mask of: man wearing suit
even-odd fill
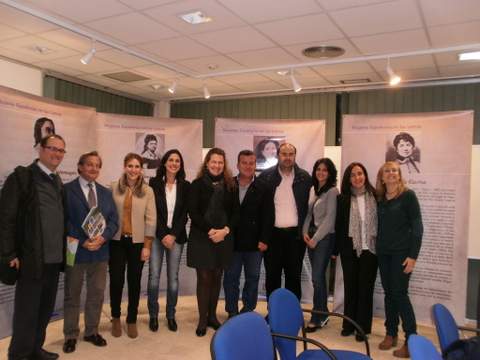
[[[47,326],[54,309],[59,275],[64,260],[65,248],[65,235],[63,207],[63,185],[56,171],[63,159],[65,152],[65,142],[61,136],[53,134],[45,137],[39,143],[39,158],[28,167],[18,166],[6,180],[0,196],[0,261],[19,270],[15,294],[12,334],[8,355],[8,360],[53,360],[58,358],[58,354],[52,353],[43,349]]]
[[[251,150],[242,150],[237,156],[237,168],[239,173],[236,179],[238,187],[237,201],[240,213],[239,218],[239,223],[234,232],[234,249],[232,263],[226,271],[224,276],[225,306],[226,311],[230,317],[234,316],[239,313],[238,307],[239,293],[239,282],[243,266],[245,277],[245,281],[242,293],[243,308],[239,312],[253,311],[256,307],[258,294],[258,285],[263,251],[267,250],[267,246],[262,240],[262,230],[264,211],[263,206],[263,191],[255,179],[256,156]]]
[[[67,226],[67,242],[73,242],[78,241],[78,245],[74,265],[66,267],[65,276],[64,329],[65,342],[63,346],[63,352],[68,353],[75,351],[77,338],[79,334],[79,327],[80,297],[84,276],[86,276],[87,296],[85,304],[85,327],[84,340],[98,346],[105,346],[107,341],[97,332],[103,303],[109,253],[108,242],[118,230],[118,216],[111,192],[106,188],[94,181],[98,178],[102,163],[101,159],[97,152],[93,151],[82,155],[78,162],[78,172],[81,176],[65,185]],[[90,238],[81,227],[83,222],[92,207],[98,207],[106,222],[106,226],[103,234]]]

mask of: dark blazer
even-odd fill
[[[43,269],[43,238],[41,229],[40,206],[37,192],[33,180],[33,171],[41,171],[37,166],[36,161],[27,167],[19,166],[7,178],[1,191],[0,200],[0,261],[7,264],[15,258],[19,258],[21,265],[21,271],[22,275],[30,278],[36,279],[41,277]],[[65,254],[65,248],[62,253]]]
[[[262,172],[259,177],[258,180],[263,187],[264,185],[266,191],[265,198],[266,223],[264,227],[265,231],[261,238],[266,241],[267,245],[270,242],[271,234],[275,221],[275,212],[274,199],[276,188],[281,184],[281,176],[278,170],[278,165]],[[295,163],[294,168],[295,175],[292,186],[298,214],[298,234],[301,239],[302,227],[308,211],[308,201],[310,189],[312,185],[312,181],[310,175],[304,170],[299,167]]]
[[[336,241],[334,250],[333,255],[337,256],[338,254],[342,254],[342,256],[352,256],[353,252],[353,243],[351,237],[348,236],[349,232],[350,207],[351,205],[351,196],[347,196],[340,194],[337,198],[337,208],[335,228]]]
[[[213,188],[206,176],[193,180],[190,189],[188,204],[188,212],[191,219],[191,228],[189,236],[187,251],[187,265],[194,268],[207,269],[226,268],[230,264],[233,252],[233,242],[232,235],[235,229],[236,218],[237,210],[235,210],[235,191],[228,191],[225,185],[223,204],[227,217],[227,222],[221,226],[229,226],[230,232],[222,242],[214,243],[209,239],[208,231],[215,227],[204,218],[209,205],[210,199],[213,193]]]
[[[118,229],[118,217],[116,207],[110,190],[96,182],[97,205],[105,219],[106,223],[106,227],[102,235],[106,241],[97,251],[89,251],[82,246],[84,242],[88,239],[88,235],[84,231],[81,226],[90,209],[77,177],[76,179],[70,182],[65,185],[67,228],[67,235],[78,239],[79,243],[75,259],[75,263],[89,263],[107,261],[109,257],[109,249],[108,242],[114,236]]]
[[[257,180],[253,181],[248,188],[242,203],[239,202],[239,196],[238,179],[236,179],[237,187],[235,190],[235,199],[237,203],[236,209],[239,211],[238,222],[234,234],[234,251],[258,251],[258,242],[265,242],[262,238],[264,231],[263,227],[265,223],[264,219],[265,215],[265,203],[264,199],[265,193],[265,188],[262,187]]]
[[[190,184],[187,180],[177,180],[176,191],[176,199],[172,222],[172,228],[168,228],[167,223],[168,211],[166,201],[165,184],[164,180],[156,177],[149,179],[149,184],[152,188],[154,192],[157,212],[157,225],[156,236],[160,241],[168,234],[175,235],[177,244],[184,244],[187,240],[186,229],[188,200]]]

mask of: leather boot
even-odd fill
[[[410,356],[407,342],[405,342],[403,346],[400,348],[394,351],[393,354],[394,357],[403,358],[409,358]]]
[[[111,333],[113,337],[120,337],[122,334],[122,329],[121,325],[120,318],[112,318],[111,323],[112,321],[112,326]]]
[[[381,350],[389,350],[393,347],[397,345],[398,340],[398,336],[392,337],[394,336],[386,335],[382,342],[379,344],[378,348]]]
[[[133,338],[137,338],[138,336],[138,332],[136,323],[127,323],[127,333],[128,337]]]

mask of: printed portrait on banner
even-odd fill
[[[143,168],[146,170],[156,170],[160,165],[161,157],[164,152],[165,144],[165,135],[156,133],[136,133],[135,135],[136,139],[135,144],[135,152],[141,155],[143,159]]]
[[[385,156],[385,161],[396,161],[400,166],[402,173],[406,176],[409,174],[417,174],[421,172],[421,153],[418,140],[419,140],[418,134],[414,134],[407,132],[399,132],[392,136],[392,138],[387,140],[387,148]]]
[[[277,153],[278,149],[281,144],[286,142],[285,136],[253,136],[253,146],[254,152],[256,156],[256,170],[263,170],[271,167],[276,165],[278,161]]]

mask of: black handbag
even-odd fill
[[[0,262],[0,282],[6,285],[15,285],[16,281],[18,277],[18,271],[15,267],[11,267],[8,263]]]

